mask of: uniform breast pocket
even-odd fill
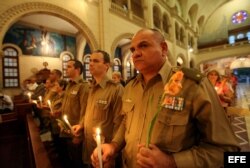
[[[154,142],[162,148],[166,148],[166,150],[171,151],[178,151],[181,147],[188,133],[189,134],[187,130],[189,130],[188,119],[189,121],[189,115],[187,111],[177,111],[169,109],[164,108],[158,115],[158,116],[153,132],[153,138]]]
[[[102,121],[107,119],[108,112],[109,108],[109,104],[105,103],[96,102],[94,109],[94,120],[98,121]]]
[[[126,117],[126,129],[127,133],[129,133],[131,126],[132,121],[134,113],[134,103],[132,102],[123,102],[123,105],[122,110]]]
[[[69,96],[70,96],[70,100],[75,101],[73,102],[78,101],[78,97],[77,92],[71,92]]]

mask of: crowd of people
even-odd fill
[[[132,39],[130,48],[135,67],[140,73],[125,84],[121,81],[121,74],[117,72],[112,73],[113,81],[107,74],[111,64],[109,53],[102,50],[96,50],[90,56],[89,70],[93,77],[91,82],[84,81],[82,77],[83,67],[81,62],[77,60],[68,60],[66,73],[70,81],[65,81],[61,79],[62,74],[60,70],[53,69],[45,84],[34,82],[27,87],[33,93],[31,97],[35,102],[33,106],[34,113],[39,119],[41,133],[50,130],[63,167],[80,168],[101,167],[97,147],[97,139],[96,132],[97,128],[101,130],[102,146],[101,144],[102,167],[146,168],[185,167],[223,167],[223,153],[239,151],[239,145],[223,108],[222,101],[226,102],[226,95],[220,95],[225,89],[213,89],[220,85],[227,86],[227,81],[215,79],[207,80],[212,76],[219,75],[214,71],[208,73],[208,79],[198,71],[186,68],[173,68],[167,60],[168,47],[163,35],[155,29],[140,29]]]

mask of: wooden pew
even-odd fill
[[[27,114],[27,119],[26,117],[27,122],[25,123],[27,123],[26,128],[27,126],[27,131],[29,144],[30,158],[34,158],[32,159],[32,167],[41,168],[52,168],[52,165],[49,159],[49,157],[42,141],[41,140],[38,127],[37,126],[31,114]]]

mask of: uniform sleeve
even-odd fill
[[[88,83],[84,83],[81,87],[80,100],[80,107],[81,105],[80,110],[81,108],[80,114],[80,118],[79,123],[82,127],[84,125],[84,121],[85,113],[87,105],[87,101],[89,92],[89,87]]]
[[[126,121],[126,117],[125,115],[120,125],[119,126],[119,127],[115,135],[114,134],[114,139],[113,137],[112,142],[116,143],[118,146],[118,150],[122,149],[125,143],[125,134],[126,126],[125,128]]]
[[[118,88],[114,95],[113,108],[114,115],[113,120],[114,125],[113,132],[113,136],[117,131],[118,130],[123,118],[122,111],[121,113],[122,109],[122,102],[123,90],[124,90],[122,86],[121,85],[117,85]]]
[[[195,95],[194,94],[193,102],[191,114],[196,126],[197,130],[197,134],[200,134],[199,144],[196,146],[194,146],[190,149],[179,152],[173,154],[177,167],[221,167],[223,164],[224,157],[224,152],[231,152],[239,150],[237,141],[228,119],[226,115],[224,110],[220,104],[218,97],[215,91],[211,85],[206,78],[199,84],[199,85]]]

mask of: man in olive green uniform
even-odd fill
[[[88,82],[84,81],[81,76],[83,69],[82,63],[80,61],[76,60],[69,60],[67,63],[67,69],[66,71],[67,75],[70,79],[70,80],[66,88],[62,103],[62,116],[67,115],[68,120],[71,125],[74,125],[79,123],[80,119],[80,117],[85,115],[85,111],[87,104],[87,100],[88,96],[89,88]],[[69,158],[65,158],[66,161],[66,159],[70,159],[70,164],[70,165],[65,166],[76,167],[82,167],[82,161],[81,150],[82,146],[79,138],[77,137],[66,135],[62,133],[60,136],[61,136],[63,142],[67,148],[67,150],[65,147],[65,155],[69,155]],[[69,164],[69,163],[65,163],[65,164]]]
[[[171,67],[166,58],[168,48],[163,36],[157,30],[151,29],[143,29],[136,33],[131,42],[131,49],[133,61],[136,69],[140,71],[139,75],[128,83],[124,91],[122,112],[125,114],[125,118],[111,144],[102,144],[104,164],[108,164],[113,155],[125,145],[123,152],[123,167],[130,168],[140,167],[147,168],[186,167],[190,168],[199,167],[223,167],[223,156],[225,151],[239,151],[238,143],[223,109],[220,104],[217,95],[207,78],[203,78],[198,72],[187,69],[182,69],[176,72]],[[96,149],[91,157],[93,166],[98,166]]]
[[[110,59],[109,54],[101,50],[97,50],[91,54],[90,59],[90,72],[94,79],[91,85],[86,112],[85,116],[81,120],[80,126],[75,126],[75,130],[79,132],[79,129],[84,128],[84,139],[83,156],[83,160],[85,164],[91,164],[90,156],[97,145],[93,135],[95,134],[96,128],[100,128],[103,140],[107,143],[111,142],[113,136],[116,132],[119,127],[122,120],[121,109],[122,101],[123,89],[122,85],[114,82],[107,76],[107,72],[110,66]]]

